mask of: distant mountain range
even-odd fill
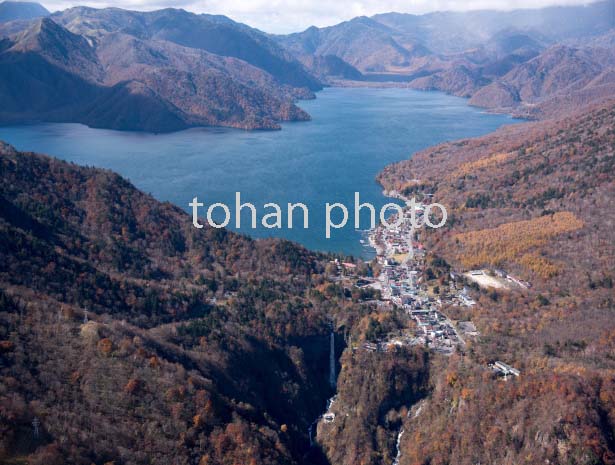
[[[310,119],[308,115],[292,103],[297,98],[311,98],[312,91],[321,89],[320,82],[287,52],[264,34],[223,17],[190,14],[182,10],[168,9],[150,13],[141,13],[115,9],[99,10],[79,7],[32,21],[14,21],[0,25],[0,33],[5,36],[0,45],[0,120],[6,123],[41,120],[82,122],[91,126],[130,130],[167,131],[202,125],[232,126],[249,129],[278,127],[278,121]]]
[[[467,56],[471,52],[474,59],[483,56],[503,57],[516,52],[540,51],[547,46],[567,40],[599,36],[610,31],[615,27],[612,1],[603,1],[584,6],[544,8],[537,10],[446,12],[421,15],[390,13],[367,17],[358,17],[334,26],[322,28],[310,27],[304,32],[282,36],[277,39],[296,55],[335,55],[364,72],[412,73],[417,71],[418,59],[428,56],[451,57]]]
[[[312,27],[303,32],[275,38],[310,69],[324,57],[343,61],[321,79],[337,85],[348,85],[347,80],[391,82],[423,90],[439,90],[465,97],[474,97],[470,103],[488,108],[517,113],[532,117],[542,117],[573,102],[588,98],[599,99],[615,90],[612,78],[615,22],[615,4],[609,0],[583,6],[553,7],[536,10],[449,12],[416,15],[392,13],[356,18],[331,27],[321,28]],[[564,95],[570,96],[564,104]],[[348,67],[355,69],[349,74]]]
[[[280,121],[308,120],[310,116],[294,104],[297,98],[309,98],[324,85],[398,85],[424,90],[439,90],[471,99],[473,105],[539,119],[595,101],[615,92],[615,8],[611,0],[581,6],[544,8],[537,10],[450,12],[415,15],[393,13],[357,18],[326,28],[311,27],[303,32],[282,36],[269,35],[223,16],[199,15],[175,9],[146,12],[78,7],[51,14],[38,4],[9,2],[0,3],[0,102],[0,122],[63,121],[80,122],[94,127],[161,132],[203,125],[228,126],[249,129],[278,129]]]

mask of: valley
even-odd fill
[[[226,17],[171,8],[144,12],[79,6],[52,13],[36,3],[2,2],[0,10],[0,465],[465,465],[488,464],[615,465],[615,216],[615,60],[614,49],[615,5],[610,0],[529,10],[436,12],[421,15],[385,13],[286,35],[266,33]],[[228,221],[212,210],[216,228],[206,222],[207,209],[219,202],[234,207],[237,193],[253,205],[303,203],[315,214],[326,202],[352,205],[356,191],[376,208],[416,199],[415,213],[424,220],[433,202],[446,206],[447,218],[441,229],[417,228],[408,223],[357,231],[352,218],[328,238],[323,214],[309,215],[309,228],[272,229],[258,219],[255,230],[235,226],[252,224],[248,208]],[[188,202],[204,204],[195,214]]]

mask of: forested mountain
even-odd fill
[[[145,13],[129,11],[115,8],[99,9],[76,7],[54,14],[52,18],[72,32],[86,37],[94,43],[111,33],[124,33],[143,40],[169,42],[192,49],[203,50],[221,56],[238,58],[269,73],[281,83],[297,88],[320,89],[320,83],[315,79],[283,49],[261,32],[222,16],[190,13],[184,10],[166,9]]]
[[[414,410],[404,422],[400,464],[546,463],[615,464],[614,436],[615,428],[615,326],[613,322],[614,301],[615,239],[614,231],[615,105],[612,101],[563,119],[509,126],[485,137],[444,144],[414,155],[412,159],[387,168],[379,178],[385,187],[419,197],[426,196],[447,206],[449,217],[445,230],[422,235],[431,251],[435,279],[445,283],[450,272],[459,273],[474,269],[501,269],[530,283],[529,289],[476,289],[478,305],[471,307],[452,307],[447,310],[454,318],[475,321],[482,336],[471,344],[465,357],[452,357],[432,380],[434,388],[418,412]],[[509,383],[490,380],[487,365],[492,360],[508,360],[521,370],[519,378]]]
[[[7,123],[34,121],[74,121],[97,127],[158,132],[176,130],[192,126],[217,125],[245,128],[279,128],[279,121],[310,119],[308,115],[292,102],[298,98],[313,98],[312,91],[320,89],[320,83],[286,52],[263,34],[226,18],[192,14],[181,10],[168,9],[150,13],[141,13],[115,9],[99,10],[79,7],[67,10],[36,21],[0,24],[0,35],[4,35],[0,48],[0,121]]]
[[[615,47],[590,47],[576,48],[558,45],[548,49],[536,57],[513,68],[507,73],[488,85],[480,89],[472,96],[470,103],[480,106],[514,111],[527,112],[530,117],[542,112],[553,114],[549,109],[558,99],[576,103],[568,106],[577,108],[592,101],[599,101],[609,96],[615,95]]]
[[[476,267],[502,268],[530,284],[530,288],[470,290],[478,305],[443,309],[455,320],[473,320],[480,332],[459,354],[445,357],[416,346],[373,352],[361,350],[361,343],[374,337],[374,327],[383,335],[413,326],[404,312],[370,304],[336,286],[326,259],[282,240],[256,241],[222,230],[192,228],[190,219],[179,208],[157,202],[111,172],[78,166],[1,145],[0,284],[0,426],[2,433],[0,460],[10,463],[192,463],[205,464],[272,463],[390,464],[397,456],[400,464],[522,463],[525,459],[541,463],[613,464],[614,386],[613,272],[615,257],[612,216],[615,108],[611,102],[565,119],[509,126],[488,137],[439,145],[386,170],[380,179],[386,188],[444,203],[450,213],[447,229],[419,236],[429,251],[424,272],[427,285],[445,293],[458,283],[448,277]],[[339,417],[332,425],[318,424],[316,446],[309,447],[308,428],[332,393],[328,381],[329,329],[335,329],[339,356],[344,347],[342,335],[354,342],[341,355],[335,407]],[[517,379],[506,381],[496,379],[488,363],[504,359],[522,371]]]
[[[402,68],[409,65],[411,58],[419,58],[430,52],[423,47],[414,47],[407,43],[403,45],[395,39],[393,30],[371,18],[359,17],[335,26],[321,29],[314,27],[310,28],[303,32],[279,38],[282,43],[298,56],[311,55],[322,56],[333,55],[362,71],[369,72],[384,71],[394,68]]]
[[[0,421],[0,463],[54,464],[58,463],[187,464],[305,464],[309,453],[308,426],[322,411],[331,390],[328,383],[329,332],[353,321],[376,310],[347,298],[325,279],[327,259],[285,241],[270,240],[256,241],[220,229],[194,229],[188,216],[176,206],[159,203],[110,171],[80,167],[32,153],[20,153],[3,143],[0,147]]]

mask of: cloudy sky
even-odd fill
[[[63,9],[71,6],[84,5],[95,7],[115,6],[127,9],[144,10],[153,10],[165,7],[183,8],[190,11],[202,13],[223,14],[233,19],[268,32],[281,33],[301,31],[312,25],[321,27],[335,24],[353,17],[393,11],[418,14],[434,11],[454,10],[535,8],[542,6],[584,4],[591,3],[587,0],[180,0],[176,1],[150,0],[41,0],[42,4],[52,11]]]

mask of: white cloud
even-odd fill
[[[553,5],[574,5],[591,3],[585,0],[182,0],[176,1],[154,0],[85,0],[81,1],[61,0],[43,0],[42,2],[49,10],[54,11],[78,5],[92,6],[98,8],[112,6],[137,10],[153,10],[166,7],[183,8],[187,10],[200,13],[223,14],[233,19],[268,32],[281,33],[301,31],[312,25],[321,27],[335,24],[353,17],[394,11],[398,12],[419,14],[433,11],[489,9],[500,9],[535,8]]]

